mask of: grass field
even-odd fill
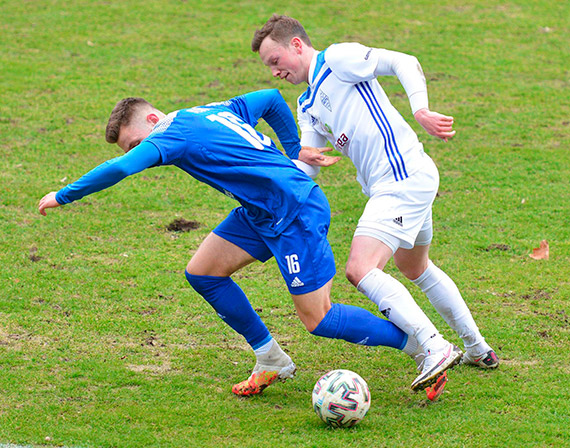
[[[570,3],[554,0],[442,2],[300,1],[285,7],[282,2],[166,0],[161,2],[56,1],[0,0],[0,265],[0,446],[131,447],[473,447],[570,446],[569,404],[570,290]],[[295,16],[304,23],[317,49],[338,41],[354,41],[414,54],[424,66],[432,109],[455,116],[456,138],[446,144],[426,135],[413,120],[405,94],[396,78],[380,79],[390,98],[414,128],[440,169],[441,187],[433,210],[436,231],[431,258],[455,279],[486,338],[503,361],[498,371],[486,372],[460,365],[452,371],[445,395],[435,404],[408,389],[415,373],[409,359],[395,350],[363,347],[312,337],[302,328],[274,261],[250,266],[235,276],[275,336],[295,360],[300,370],[294,380],[268,388],[262,396],[242,400],[231,395],[231,384],[246,378],[255,361],[246,343],[217,318],[208,305],[188,287],[182,271],[202,239],[236,204],[174,168],[157,168],[133,177],[115,187],[40,217],[36,204],[45,193],[59,189],[120,150],[104,142],[104,128],[111,109],[123,96],[144,96],[164,112],[228,98],[254,89],[278,87],[292,108],[303,87],[277,82],[250,49],[251,35],[274,11]],[[318,177],[334,211],[330,235],[338,270],[333,292],[334,300],[376,310],[343,276],[353,230],[365,203],[349,160],[345,159]],[[364,422],[350,430],[328,430],[311,410],[311,389],[320,375],[334,367],[355,370],[370,383],[373,404]],[[460,342],[416,288],[411,291],[448,340]],[[188,232],[168,231],[167,226],[178,218],[199,222],[198,228]],[[550,260],[533,260],[528,256],[543,238],[550,243]],[[389,264],[388,271],[412,288]]]

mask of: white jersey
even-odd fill
[[[379,191],[388,183],[402,181],[420,169],[425,161],[425,154],[416,134],[390,102],[376,78],[380,74],[397,74],[381,59],[398,55],[409,58],[410,56],[379,49],[369,48],[357,43],[343,43],[334,45],[314,55],[309,71],[309,87],[298,99],[298,121],[301,131],[301,144],[305,146],[323,146],[327,140],[340,152],[351,159],[357,169],[357,178],[365,194],[370,196]],[[421,68],[415,59],[414,73],[398,74],[399,79],[408,78],[404,86],[409,96],[415,93],[407,90],[416,89],[423,107],[427,107],[427,93]]]

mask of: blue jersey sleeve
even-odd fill
[[[68,185],[57,192],[56,199],[59,204],[66,204],[78,200],[85,196],[105,189],[117,183],[126,177],[144,170],[145,169],[160,164],[161,158],[159,151],[152,143],[144,141],[124,155],[107,161],[92,170],[73,183]]]
[[[230,108],[247,122],[254,127],[257,125],[259,118],[263,118],[275,132],[287,155],[292,159],[297,159],[301,147],[296,124],[293,116],[289,107],[277,89],[268,89],[248,93],[244,95],[234,98],[230,103]]]

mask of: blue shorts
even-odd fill
[[[274,256],[284,279],[291,294],[296,295],[312,292],[322,287],[335,275],[336,271],[333,253],[327,237],[330,220],[330,209],[327,199],[320,188],[314,187],[311,192],[306,202],[290,225],[278,235],[271,237],[260,235],[250,223],[246,210],[242,207],[235,208],[212,232],[236,245],[263,263]]]

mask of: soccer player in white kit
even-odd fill
[[[376,78],[382,75],[396,75],[407,93],[415,118],[428,133],[446,141],[454,136],[453,118],[429,110],[426,81],[417,58],[399,52],[367,47],[357,43],[334,44],[323,51],[315,50],[301,24],[295,19],[285,16],[273,15],[263,27],[255,33],[251,46],[275,76],[295,84],[307,82],[309,87],[298,99],[298,118],[302,147],[314,147],[311,158],[300,159],[307,163],[307,172],[314,177],[326,157],[321,153],[327,141],[354,163],[363,192],[370,198],[356,228],[346,268],[346,276],[358,289],[376,304],[384,315],[421,344],[425,352],[421,374],[411,386],[443,362],[453,365],[461,358],[461,351],[443,338],[403,285],[382,270],[391,257],[400,271],[424,292],[438,312],[463,340],[465,351],[462,362],[485,368],[495,368],[500,363],[494,351],[485,341],[455,283],[429,259],[429,248],[432,238],[432,206],[439,184],[438,170],[411,128],[391,104]]]

